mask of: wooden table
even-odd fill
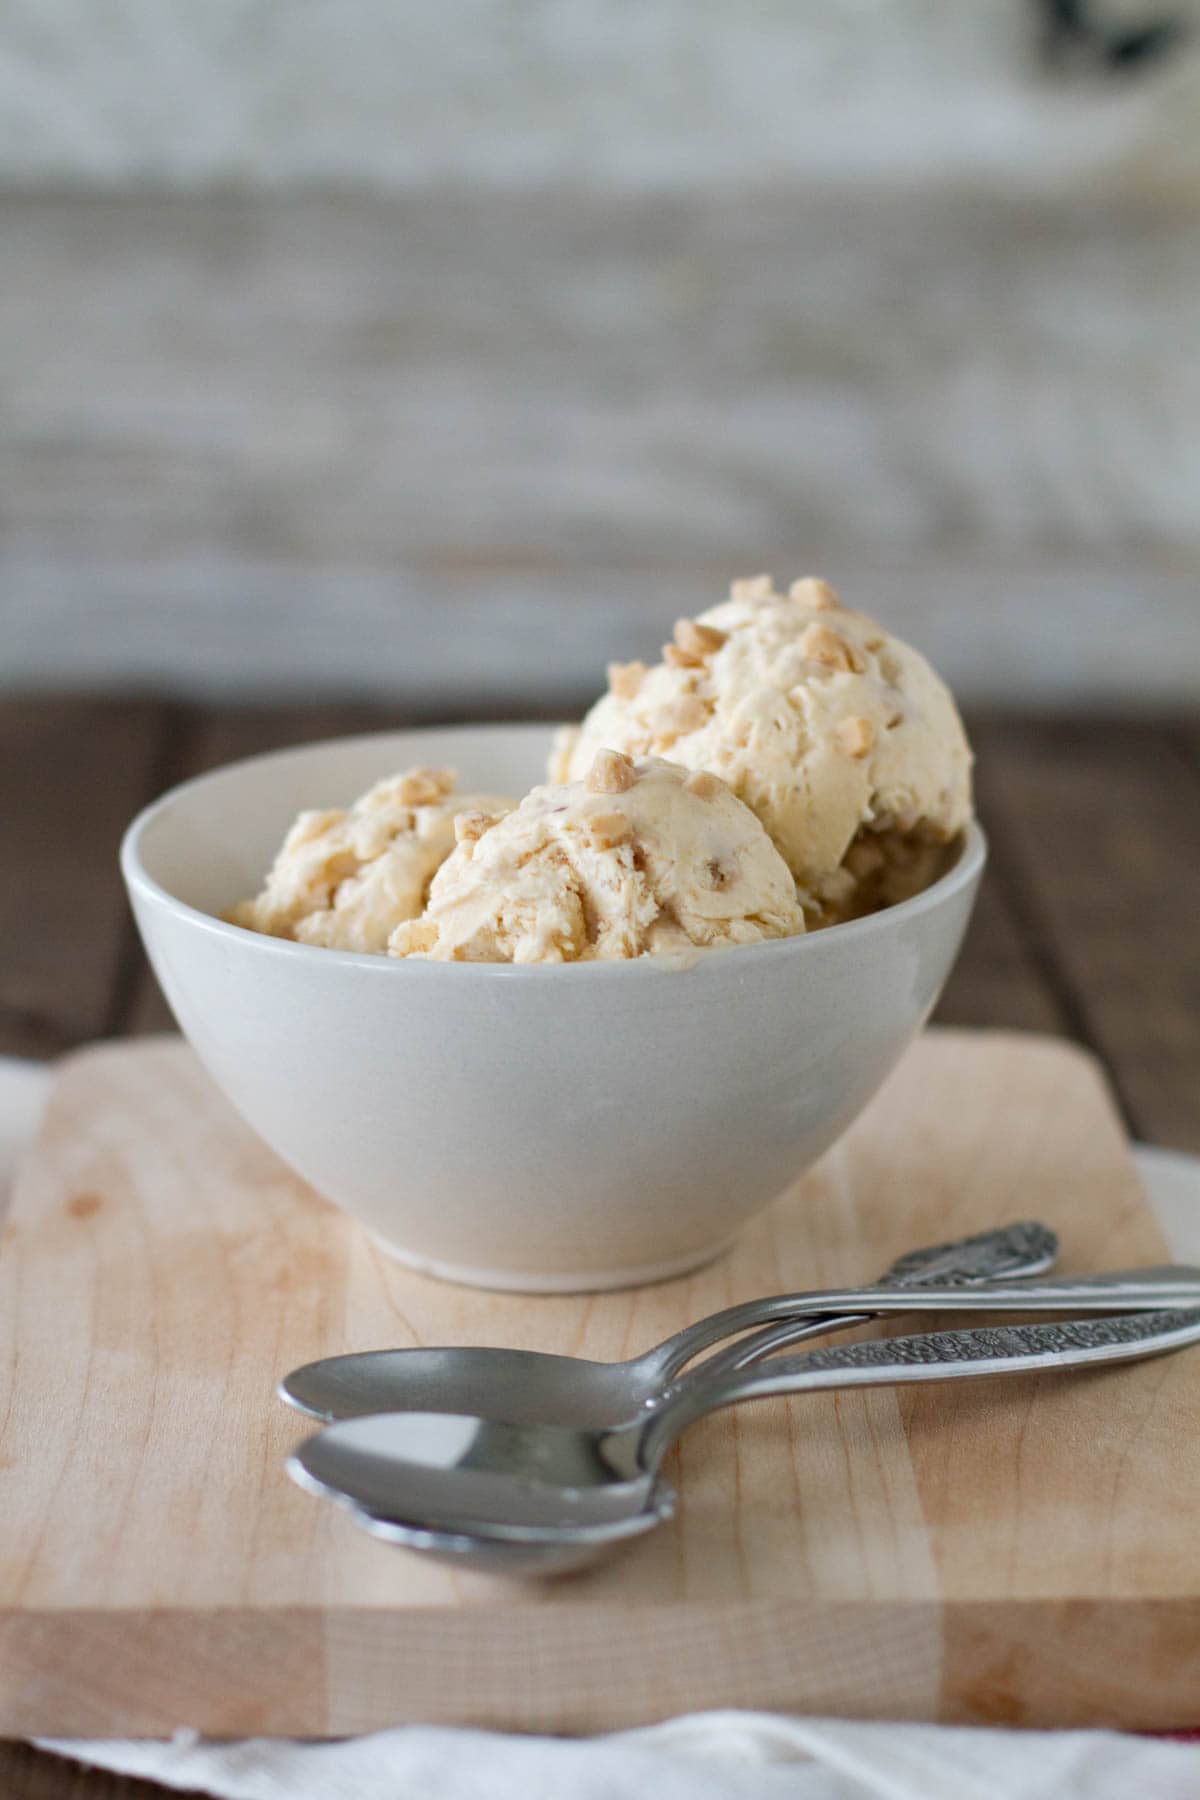
[[[1072,1037],[1091,1048],[1107,1067],[1131,1135],[1200,1153],[1200,717],[1147,720],[988,715],[968,721],[978,753],[978,805],[991,842],[991,866],[967,943],[938,1013],[943,1022],[1044,1031]],[[146,799],[179,779],[232,758],[308,738],[429,722],[364,706],[342,704],[267,710],[189,707],[165,702],[43,697],[0,702],[0,857],[8,876],[0,889],[0,1053],[49,1058],[93,1038],[165,1029],[171,1022],[136,942],[116,871],[115,848],[125,822]],[[160,1791],[146,1784],[82,1771],[18,1745],[0,1745],[0,1793],[8,1800],[128,1800]],[[483,717],[489,708],[475,706],[461,715]]]

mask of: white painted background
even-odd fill
[[[1100,178],[1134,185],[1200,185],[1200,61],[1194,48],[1148,79],[1129,82],[1065,81],[1039,73],[1031,0],[528,0],[70,0],[3,0],[0,4],[0,169],[11,178],[237,184],[335,179],[402,187],[442,180],[686,188],[743,180],[984,182],[1059,191]],[[1198,0],[1095,0],[1095,15],[1110,22],[1174,15],[1200,23]]]
[[[0,292],[0,684],[133,684],[256,694],[366,691],[437,704],[485,687],[503,704],[587,687],[605,655],[652,648],[677,611],[707,604],[737,570],[819,568],[923,642],[962,689],[998,699],[1180,702],[1200,692],[1200,13],[1188,48],[1135,81],[1043,69],[1025,0],[561,0],[543,5],[500,0],[0,0]],[[1173,10],[1111,0],[1105,16]]]

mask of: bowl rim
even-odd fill
[[[148,873],[141,856],[142,839],[157,820],[185,797],[242,769],[325,748],[361,747],[403,736],[435,740],[469,732],[503,735],[543,731],[549,736],[559,727],[537,721],[498,723],[480,721],[448,726],[391,729],[302,742],[227,762],[170,787],[136,814],[121,837],[119,867],[131,896],[136,895],[181,918],[187,924],[229,941],[250,953],[319,960],[321,967],[387,970],[389,979],[568,981],[638,978],[711,966],[733,954],[753,953],[760,961],[818,953],[820,945],[869,937],[944,904],[977,880],[987,859],[987,838],[974,816],[959,835],[960,850],[951,868],[917,895],[859,918],[802,934],[743,945],[697,948],[694,961],[689,952],[567,963],[518,964],[485,962],[444,962],[341,950],[277,938],[233,924],[183,901]]]

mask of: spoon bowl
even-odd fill
[[[573,1527],[558,1533],[546,1527],[531,1531],[495,1529],[470,1532],[439,1531],[373,1515],[350,1504],[348,1509],[362,1529],[382,1541],[418,1552],[454,1568],[508,1577],[547,1577],[571,1574],[591,1565],[633,1539],[647,1534],[674,1515],[675,1495],[665,1482],[658,1484],[649,1507],[617,1523]]]
[[[299,1484],[352,1506],[360,1520],[395,1524],[393,1541],[463,1557],[471,1552],[446,1545],[446,1537],[471,1539],[494,1569],[507,1564],[511,1572],[533,1572],[535,1542],[546,1551],[543,1573],[554,1567],[579,1565],[669,1517],[672,1499],[657,1474],[668,1449],[688,1424],[721,1407],[768,1395],[1060,1370],[1156,1355],[1200,1341],[1200,1306],[1073,1321],[927,1334],[871,1341],[773,1359],[748,1371],[697,1372],[684,1376],[658,1408],[611,1431],[523,1424],[474,1416],[414,1413],[338,1421],[302,1444],[287,1464]],[[424,1545],[413,1534],[434,1534]]]

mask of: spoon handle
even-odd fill
[[[823,1331],[860,1324],[873,1317],[915,1312],[996,1313],[1084,1311],[1108,1314],[1136,1310],[1156,1311],[1165,1306],[1200,1306],[1200,1268],[1170,1265],[1108,1272],[1091,1276],[999,1283],[879,1285],[751,1300],[739,1309],[743,1328],[771,1320],[787,1322],[710,1359],[702,1368],[743,1367],[786,1344]]]
[[[707,1379],[701,1370],[683,1382],[642,1429],[640,1461],[651,1471],[680,1432],[697,1419],[725,1406],[769,1395],[811,1392],[825,1389],[914,1383],[1065,1369],[1155,1355],[1200,1341],[1200,1308],[1139,1313],[1084,1320],[994,1327],[875,1340],[817,1350],[797,1357],[779,1357],[746,1373],[728,1372]]]
[[[1052,1278],[1016,1283],[994,1283],[973,1287],[933,1285],[901,1288],[883,1284],[856,1289],[842,1289],[797,1297],[807,1313],[821,1312],[836,1318],[845,1313],[867,1310],[877,1315],[922,1312],[1043,1312],[1079,1310],[1087,1312],[1159,1311],[1166,1306],[1200,1307],[1200,1268],[1168,1265],[1069,1278]]]
[[[883,1273],[879,1285],[905,1288],[933,1284],[973,1287],[1004,1279],[1015,1280],[1039,1274],[1052,1267],[1058,1252],[1057,1234],[1039,1221],[1024,1220],[956,1240],[916,1249],[901,1256]],[[831,1329],[814,1307],[819,1295],[785,1294],[741,1303],[693,1322],[637,1360],[651,1367],[656,1385],[666,1386],[694,1356],[714,1345],[756,1326],[774,1322],[776,1330],[733,1346],[719,1358],[722,1366],[743,1366],[781,1345]],[[787,1329],[780,1329],[780,1321],[788,1321]],[[845,1319],[845,1325],[862,1321]]]

